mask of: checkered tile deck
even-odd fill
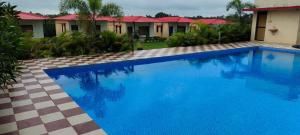
[[[206,45],[190,47],[181,47],[138,51],[134,53],[127,52],[102,54],[98,55],[55,58],[37,59],[23,61],[21,76],[17,79],[18,83],[9,88],[6,92],[0,91],[0,134],[10,134],[33,135],[38,134],[61,135],[67,134],[68,135],[78,134],[93,135],[100,135],[105,133],[75,102],[57,85],[54,82],[43,70],[44,69],[62,67],[66,67],[78,65],[85,65],[99,63],[146,58],[153,57],[200,52],[216,50],[221,50],[259,45],[264,45],[264,44],[249,42],[243,43],[216,45]]]

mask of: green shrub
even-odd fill
[[[167,39],[167,43],[170,47],[179,46],[189,46],[207,44],[215,44],[219,42],[219,32],[221,32],[221,42],[223,43],[236,42],[244,41],[248,41],[250,40],[251,28],[250,24],[246,24],[242,25],[238,24],[225,25],[221,26],[211,25],[198,24],[198,28],[197,29],[192,31],[193,32],[181,33],[177,33]]]
[[[183,46],[185,41],[185,33],[175,33],[175,34],[168,38],[166,42],[167,42],[167,43],[170,47]]]
[[[101,43],[102,43],[100,47],[100,50],[107,51],[111,51],[113,46],[117,40],[117,35],[113,32],[109,31],[105,31],[101,33],[100,36]]]
[[[190,46],[197,45],[199,41],[197,40],[199,40],[197,36],[197,33],[193,32],[189,32],[184,35],[183,46]]]
[[[19,65],[17,59],[18,58],[22,57],[22,54],[18,51],[20,48],[20,43],[21,31],[18,25],[18,21],[17,16],[18,12],[15,10],[16,6],[13,6],[4,2],[0,2],[0,87],[1,89],[5,89],[7,85],[11,84],[12,81],[16,82],[15,78],[18,76],[20,70]]]
[[[49,42],[45,44],[41,44],[46,48],[50,48],[51,55],[55,57],[66,56],[73,56],[80,55],[89,54],[90,50],[90,44],[91,44],[89,39],[85,34],[77,32],[73,32],[75,33],[63,33],[57,37],[55,37],[49,40]],[[45,53],[48,54],[48,52]]]
[[[131,40],[127,35],[118,36],[112,32],[104,31],[106,32],[101,33],[101,38],[93,38],[83,33],[78,32],[70,33],[63,33],[59,36],[50,38],[34,39],[29,34],[24,34],[21,40],[22,45],[19,48],[20,52],[22,52],[22,58],[26,59],[31,58],[57,57],[66,56],[71,56],[82,55],[93,54],[99,52],[108,52],[113,51],[111,52],[128,51],[131,47]]]
[[[119,47],[118,48],[117,50],[115,46],[113,50],[114,51],[127,51],[131,49],[133,42],[132,42],[130,37],[127,35],[120,35],[122,36],[117,36],[116,43],[115,45]]]
[[[32,33],[23,33],[22,37],[19,39],[21,39],[21,43],[19,47],[18,46],[19,56],[20,59],[24,59],[37,58],[38,49],[39,49],[40,40],[38,39],[33,39],[32,37]]]
[[[12,82],[16,82],[15,78],[17,78],[18,77],[20,73],[20,69],[19,64],[16,58],[12,57],[7,57],[6,55],[2,54],[0,54],[0,88],[3,89],[7,88],[7,86],[12,84]]]
[[[222,36],[221,41],[222,43],[237,42],[244,41],[248,41],[250,40],[251,30],[251,25],[249,24],[243,24],[245,25],[237,24],[233,24],[229,25],[225,25],[221,27]]]
[[[202,24],[198,24],[198,30],[195,31],[197,34],[199,40],[203,40],[201,41],[199,41],[199,43],[206,44],[210,44],[217,43],[218,41],[218,30],[217,26],[209,25]]]
[[[89,40],[89,39],[85,34],[78,32],[74,32],[73,34],[72,32],[69,43],[63,45],[66,45],[64,46],[66,50],[67,54],[64,55],[72,55],[70,56],[80,55],[89,54],[90,45]]]
[[[50,47],[51,55],[55,57],[59,57],[68,55],[69,54],[67,50],[66,49],[66,45],[67,47],[70,43],[71,45],[71,37],[70,35],[66,33],[63,33],[61,34],[57,37],[52,38],[50,42]]]

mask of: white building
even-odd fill
[[[22,12],[18,14],[18,15],[20,19],[20,24],[19,24],[23,32],[28,32],[32,33],[34,39],[35,38],[44,38],[44,21],[50,18],[43,16],[30,13],[28,13]]]

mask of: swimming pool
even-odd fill
[[[174,56],[94,65],[45,70],[47,74],[55,80],[72,98],[86,112],[92,117],[94,121],[110,135],[151,135],[155,134],[172,135],[242,135],[300,135],[300,103],[299,99],[300,89],[300,52],[261,47],[250,47],[246,48]]]

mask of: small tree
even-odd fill
[[[12,80],[16,82],[15,78],[18,76],[19,70],[18,62],[17,60],[18,56],[22,56],[19,53],[20,42],[21,32],[19,27],[18,26],[18,12],[15,10],[16,6],[13,6],[8,3],[2,2],[0,2],[0,88],[3,89],[7,88],[7,85],[11,84]]]
[[[245,13],[243,11],[244,8],[254,8],[255,6],[255,5],[249,2],[243,2],[240,0],[232,0],[227,4],[226,9],[228,11],[232,9],[233,10],[235,10],[235,15],[239,16],[238,17],[239,22],[242,23],[243,23],[243,16]]]

